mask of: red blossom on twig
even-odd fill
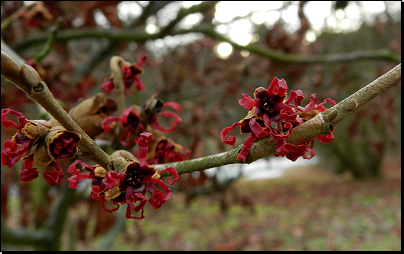
[[[78,187],[77,182],[86,179],[92,179],[92,188],[91,195],[94,199],[101,200],[102,207],[105,211],[112,212],[119,209],[119,204],[127,204],[126,218],[139,219],[144,219],[143,213],[145,204],[149,202],[152,207],[156,209],[161,207],[172,195],[172,191],[159,177],[161,172],[169,172],[174,176],[174,180],[170,179],[166,182],[172,186],[178,178],[178,173],[174,168],[170,167],[158,173],[156,169],[147,164],[147,155],[148,151],[147,142],[155,137],[151,133],[143,132],[137,140],[139,147],[139,161],[127,159],[129,163],[123,172],[119,173],[111,171],[103,171],[77,160],[69,167],[68,172],[74,175],[67,180],[70,182],[69,187],[74,188]],[[111,200],[115,207],[111,209],[105,208],[104,203]],[[82,173],[74,166],[79,163],[89,174]],[[132,211],[137,212],[142,211],[139,217],[132,216]],[[148,190],[153,196],[148,199],[145,197]],[[156,183],[162,190],[160,190],[152,183]]]
[[[244,93],[238,103],[249,111],[245,118],[229,127],[223,129],[221,133],[222,142],[233,146],[237,140],[232,136],[226,138],[229,132],[239,126],[242,134],[251,134],[244,143],[238,156],[237,160],[245,161],[253,142],[257,139],[272,136],[274,139],[274,143],[277,148],[275,156],[285,156],[290,160],[294,161],[301,156],[306,159],[310,159],[315,155],[312,149],[314,144],[312,140],[300,142],[297,146],[287,143],[286,140],[295,127],[310,119],[314,115],[327,109],[323,106],[326,102],[330,102],[335,105],[334,101],[328,98],[324,102],[317,105],[318,100],[315,94],[312,94],[309,104],[305,108],[300,107],[300,103],[304,98],[302,90],[292,91],[290,97],[286,99],[287,86],[286,81],[282,79],[274,78],[267,89],[260,87],[255,90],[254,95],[254,99]],[[330,134],[318,137],[321,142],[329,143],[333,138],[332,132]],[[309,153],[310,157],[306,155]]]

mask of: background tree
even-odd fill
[[[184,8],[180,2],[150,2],[146,3],[110,2],[91,2],[83,4],[75,2],[38,2],[32,6],[24,6],[19,2],[2,2],[2,40],[26,60],[33,59],[42,78],[49,86],[54,96],[61,101],[67,111],[79,101],[101,91],[99,86],[109,75],[109,61],[112,55],[119,55],[129,62],[136,62],[144,54],[150,55],[142,67],[145,71],[141,78],[146,87],[144,98],[136,94],[131,98],[141,104],[156,92],[163,101],[175,101],[183,106],[182,123],[170,137],[192,150],[192,159],[229,150],[220,140],[220,131],[229,124],[243,118],[245,114],[235,103],[242,92],[251,91],[260,86],[265,87],[274,76],[286,79],[290,89],[302,89],[305,94],[316,93],[318,98],[330,97],[339,101],[400,63],[401,43],[401,22],[393,3],[384,3],[385,11],[367,21],[362,21],[359,29],[348,33],[337,33],[330,27],[325,26],[314,42],[308,42],[307,37],[314,30],[305,10],[310,2],[302,1],[297,6],[287,1],[272,11],[284,16],[292,5],[297,7],[298,28],[291,32],[288,23],[282,18],[270,24],[252,24],[252,35],[248,45],[241,45],[219,31],[222,25],[228,26],[244,19],[252,19],[253,13],[235,18],[222,24],[215,18],[218,2],[204,2]],[[339,125],[335,132],[336,139],[330,145],[320,149],[327,158],[336,157],[335,169],[339,172],[350,171],[355,179],[380,176],[380,165],[385,155],[391,151],[398,155],[400,144],[400,85],[395,87],[365,106],[356,116]],[[7,203],[7,194],[12,182],[18,184],[21,195],[22,226],[34,225],[41,229],[49,214],[49,206],[55,198],[51,194],[53,189],[41,182],[28,185],[16,180],[16,172],[2,169],[2,196]],[[2,80],[2,108],[13,108],[35,118],[39,109],[23,92]],[[105,233],[109,223],[116,218],[105,213],[97,213],[98,223],[94,235]],[[330,16],[342,23],[343,18],[338,18],[341,12],[347,15],[346,8],[353,5],[361,7],[361,3],[353,2],[343,6],[334,3]],[[229,42],[233,47],[233,52],[225,59],[221,59],[216,47],[222,42]],[[77,222],[82,236],[87,227],[86,220],[82,218]],[[118,12],[119,8],[140,10],[135,15],[131,12]],[[6,203],[2,203],[2,218],[7,219]],[[4,129],[2,139],[7,139],[13,134]],[[190,25],[185,22],[197,16],[198,21]],[[73,203],[74,199],[66,199],[65,208]],[[68,194],[58,190],[61,196]],[[50,248],[59,248],[57,243]],[[366,14],[362,11],[363,20]]]

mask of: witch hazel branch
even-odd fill
[[[82,101],[67,113],[56,101],[33,67],[25,64],[20,66],[2,50],[1,59],[1,75],[12,82],[53,116],[51,120],[29,120],[21,113],[8,108],[1,110],[1,124],[6,128],[12,127],[16,129],[16,133],[11,140],[5,140],[1,163],[13,169],[19,161],[23,161],[20,175],[21,181],[30,182],[39,176],[38,166],[53,166],[55,170],[41,172],[47,184],[55,185],[63,181],[66,173],[72,175],[67,178],[70,188],[77,188],[82,180],[91,179],[91,197],[100,201],[104,210],[110,213],[117,210],[126,203],[126,218],[137,219],[144,219],[144,207],[148,203],[156,210],[171,198],[173,192],[167,185],[173,185],[181,174],[234,163],[248,163],[272,155],[285,157],[293,161],[300,157],[308,160],[314,156],[314,137],[325,143],[331,142],[333,138],[332,132],[336,124],[367,102],[401,80],[401,64],[338,104],[328,97],[320,103],[315,94],[311,95],[309,103],[304,107],[299,105],[304,98],[302,90],[292,91],[288,97],[286,80],[274,78],[267,88],[259,87],[253,93],[253,98],[246,94],[242,94],[238,104],[247,110],[246,117],[221,131],[221,141],[229,145],[235,145],[236,138],[228,134],[239,126],[241,133],[249,135],[241,146],[224,153],[190,160],[190,150],[166,137],[164,133],[174,131],[176,126],[181,122],[181,106],[174,102],[164,102],[153,95],[142,105],[131,105],[127,108],[125,98],[136,92],[141,92],[145,86],[139,77],[143,72],[141,66],[146,60],[146,56],[141,57],[138,63],[130,63],[117,56],[110,58],[111,76],[106,78],[101,87],[104,93],[99,93]],[[100,134],[110,139],[114,152],[109,156],[95,143],[94,138]],[[57,161],[61,159],[73,159],[78,156],[93,160],[97,165],[91,165],[76,159],[67,169],[63,169]],[[173,123],[168,129],[160,125],[159,117],[171,118]],[[172,175],[165,183],[160,177]],[[112,203],[114,207],[109,209],[105,206],[106,202]],[[18,121],[9,120],[7,115],[13,115]],[[324,104],[333,104],[328,110]],[[146,199],[146,193],[150,193],[151,197]]]

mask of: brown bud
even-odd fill
[[[48,125],[51,127],[62,126],[56,119],[53,118],[48,121]]]
[[[102,178],[106,176],[108,172],[106,169],[99,165],[96,165],[94,168],[94,175],[97,177],[102,177]]]
[[[130,161],[134,161],[135,160],[127,159],[126,159],[122,157],[118,157],[114,159],[113,160],[113,165],[114,171],[120,173],[125,172],[127,167],[130,163]]]
[[[77,105],[69,111],[69,114],[86,133],[92,138],[102,133],[103,129],[101,128],[101,124],[103,120],[117,110],[117,106],[115,102],[112,98],[106,96],[102,93],[98,93],[92,97],[84,100]]]
[[[29,138],[35,140],[39,138],[43,138],[46,136],[50,129],[51,128],[48,122],[44,120],[32,120],[34,121],[27,120],[27,122],[25,126],[21,129],[21,132]]]
[[[114,158],[123,157],[125,159],[129,159],[136,160],[136,157],[131,153],[125,150],[119,150],[115,151],[115,152],[111,154],[111,158],[116,159]]]
[[[117,197],[122,193],[119,189],[118,185],[116,186],[115,186],[111,189],[106,190],[105,193],[105,197],[107,200],[111,200]]]
[[[156,99],[156,95],[154,95],[146,101],[142,107],[141,114],[140,114],[142,121],[143,126],[147,126],[150,125],[151,119],[152,121],[153,116],[160,113],[164,105],[164,103],[162,100],[158,99]]]
[[[46,166],[50,164],[53,160],[52,159],[49,155],[46,144],[42,142],[42,144],[38,144],[33,154],[33,159],[35,163],[39,166]]]

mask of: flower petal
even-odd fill
[[[256,106],[256,104],[255,100],[250,97],[249,95],[242,93],[242,95],[241,93],[242,99],[239,100],[240,107],[241,106],[245,108],[250,111],[251,110]]]
[[[334,137],[333,133],[330,133],[330,134],[319,136],[316,138],[321,142],[327,144],[331,142],[334,138]]]
[[[268,131],[267,133],[266,128],[261,126],[256,120],[256,118],[251,118],[250,122],[249,120],[249,125],[252,131],[257,138],[262,138],[266,136],[268,136]]]
[[[44,171],[43,175],[46,182],[51,185],[54,185],[61,182],[63,180],[64,176],[64,174],[60,165],[56,162],[52,162],[50,165],[55,167],[56,171]]]
[[[25,160],[24,161],[20,175],[20,179],[25,182],[29,182],[38,177],[38,173],[37,168],[33,168],[33,164],[34,162],[32,158],[30,157]]]
[[[249,150],[254,142],[257,138],[253,133],[252,133],[250,137],[248,137],[241,148],[241,150],[239,154],[236,159],[238,160],[242,160],[244,163],[246,160],[247,155],[248,157],[249,151]]]
[[[169,178],[167,181],[167,182],[169,185],[173,185],[178,179],[179,176],[178,173],[175,168],[171,167],[170,167],[168,168],[167,168],[159,172],[159,174],[164,173],[162,172],[167,172],[174,176],[174,180],[172,182],[172,178]]]
[[[229,131],[234,130],[237,126],[241,126],[242,125],[238,122],[237,122],[232,125],[232,126],[225,128],[221,131],[221,139],[223,143],[234,146],[235,142],[236,142],[236,138],[232,136],[229,136],[229,139],[226,139],[226,137]]]
[[[177,111],[178,115],[182,110],[182,108],[178,103],[172,101],[166,102],[165,102],[162,109],[163,111],[165,107],[168,106],[169,106]]]
[[[7,128],[12,125],[13,126],[17,129],[19,130],[23,127],[24,127],[27,121],[23,114],[19,112],[6,108],[7,109],[2,109],[1,114],[1,125],[2,125],[6,128]],[[19,118],[19,125],[21,126],[17,126],[17,125],[14,121],[5,119],[8,113],[9,115],[9,113]]]
[[[170,117],[174,119],[174,122],[169,129],[166,129],[161,126],[157,119],[157,115],[154,117],[153,118],[151,122],[152,127],[157,129],[163,132],[172,132],[175,128],[182,120],[178,115],[173,112],[169,111],[165,111],[158,114],[158,116],[161,116]]]
[[[118,183],[114,178],[112,175],[113,173],[118,174],[117,172],[108,171],[107,175],[103,178],[102,182],[104,183],[107,188],[107,189],[111,189],[117,185],[118,185]]]

